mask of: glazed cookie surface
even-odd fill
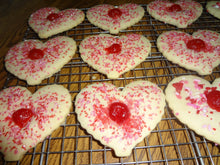
[[[71,37],[60,36],[55,38],[51,39],[44,43],[38,40],[27,40],[19,43],[10,48],[5,58],[5,65],[7,70],[22,80],[26,80],[29,85],[33,85],[40,84],[42,80],[51,76],[62,68],[65,64],[69,62],[75,53],[76,49],[76,43]]]
[[[78,9],[72,9],[60,10],[54,7],[49,7],[45,8],[42,8],[36,11],[32,14],[31,15],[28,21],[29,24],[32,29],[37,33],[40,38],[47,38],[51,36],[68,30],[76,26],[82,22],[84,21],[85,16],[84,12]]]
[[[159,0],[155,0],[147,5],[147,10],[151,16],[160,21],[177,26],[179,28],[185,28],[189,25],[191,24],[199,18],[202,13],[203,9],[202,5],[199,3],[194,1],[188,0],[180,0],[173,3],[169,1]]]
[[[214,68],[220,64],[220,34],[214,31],[206,30],[199,30],[190,35],[190,34],[178,31],[171,31],[165,32],[160,35],[157,40],[157,46],[160,52],[164,53],[163,54],[166,58],[174,63],[176,63],[185,68],[191,70],[198,72],[201,75],[207,75],[212,73],[213,68]]]
[[[133,147],[140,142],[155,128],[157,124],[161,119],[164,112],[165,102],[165,98],[162,90],[155,84],[148,81],[135,81],[125,86],[122,91],[112,84],[108,83],[97,83],[87,86],[77,95],[75,103],[75,112],[77,113],[77,117],[82,127],[86,129],[88,133],[92,134],[94,138],[100,141],[101,143],[110,147],[115,151],[116,156],[121,157],[128,156],[131,154]]]
[[[112,79],[116,79],[122,74],[134,68],[139,64],[145,60],[151,50],[151,45],[149,40],[145,37],[141,35],[137,34],[129,34],[118,37],[113,36],[108,34],[102,34],[90,36],[84,39],[80,44],[79,49],[82,59],[95,69],[100,72],[107,75],[108,78]]]
[[[20,160],[27,151],[35,146],[42,141],[56,129],[61,125],[65,118],[69,113],[72,106],[71,96],[66,88],[60,85],[49,85],[41,88],[33,94],[26,88],[20,86],[14,87],[10,87],[5,89],[0,92],[0,150],[4,155],[4,159],[7,161],[16,161]]]
[[[208,81],[196,76],[179,76],[181,77],[174,78],[168,85],[165,91],[166,99],[175,116],[183,123],[193,130],[198,134],[203,136],[208,139],[220,145],[220,138],[219,140],[220,134],[220,78],[216,79],[211,85]]]
[[[220,19],[220,1],[210,1],[208,2],[207,3],[206,8],[208,12],[217,18]]]
[[[86,15],[88,19],[92,24],[101,28],[101,29],[108,30],[111,34],[115,34],[119,33],[120,30],[125,29],[135,24],[141,20],[144,15],[145,11],[144,10],[140,5],[128,3],[129,4],[124,4],[117,6],[119,7],[115,7],[112,5],[106,4],[98,5],[93,7],[88,10]]]

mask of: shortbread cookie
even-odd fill
[[[161,119],[164,113],[165,101],[165,97],[162,90],[155,84],[148,81],[135,81],[125,86],[125,87],[122,91],[120,90],[112,84],[108,83],[96,83],[88,86],[81,90],[81,92],[77,95],[75,103],[75,111],[77,114],[78,120],[83,128],[87,129],[87,132],[93,135],[95,139],[99,140],[101,143],[110,147],[114,150],[116,155],[119,157],[129,156],[131,153],[133,148],[147,136],[155,128],[157,124]]]
[[[129,4],[124,4],[117,6],[119,7],[115,7],[112,5],[106,4],[98,5],[93,7],[88,10],[86,15],[89,21],[96,26],[97,26],[105,30],[110,30],[108,31],[112,34],[116,34],[120,32],[119,31],[127,28],[135,24],[141,20],[144,15],[145,11],[144,10],[140,5],[128,3]]]
[[[8,52],[5,58],[5,65],[7,70],[16,76],[21,79],[26,80],[29,85],[33,85],[40,84],[42,80],[51,76],[62,68],[65,64],[69,62],[75,53],[76,49],[76,43],[71,37],[60,36],[47,41],[47,42],[43,43],[38,40],[27,40],[19,43],[12,47]]]
[[[42,8],[36,11],[32,14],[31,15],[28,22],[31,28],[38,34],[40,38],[47,38],[51,36],[68,30],[76,26],[82,22],[83,22],[85,16],[84,12],[78,9],[68,9],[60,11],[60,10],[54,7],[49,7],[45,8]]]
[[[0,150],[4,155],[4,159],[7,161],[16,161],[20,160],[27,151],[35,146],[42,141],[49,135],[57,128],[62,124],[69,112],[72,106],[71,96],[66,88],[60,85],[49,85],[41,88],[33,94],[27,89],[21,86],[15,87],[10,87],[5,89],[0,92]]]
[[[207,3],[206,8],[208,12],[217,18],[220,19],[220,1],[210,1],[208,2]]]
[[[173,79],[168,85],[165,91],[167,101],[175,116],[182,122],[192,129],[198,134],[203,136],[208,139],[220,145],[220,85],[220,78],[217,79],[211,84],[207,81],[201,78],[194,76],[182,76]]]
[[[174,3],[168,1],[160,0],[155,0],[147,5],[147,10],[151,16],[160,21],[170,24],[174,25],[180,28],[185,28],[189,25],[191,24],[199,18],[202,13],[203,9],[202,5],[199,3],[194,1],[188,0],[181,0],[177,1]]]
[[[213,68],[214,68],[220,64],[220,34],[216,32],[207,30],[197,30],[199,31],[195,32],[191,35],[183,32],[177,31],[170,31],[163,33],[158,37],[157,41],[157,45],[159,49],[163,54],[166,58],[174,63],[176,63],[183,67],[197,72],[201,75],[207,75],[212,73]]]
[[[100,72],[107,75],[108,78],[112,79],[116,79],[122,74],[134,68],[139,64],[146,59],[151,50],[151,45],[149,40],[143,36],[138,34],[128,34],[120,37],[116,37],[108,34],[102,34],[90,36],[84,39],[79,46],[79,50],[81,54],[82,59],[95,69]]]

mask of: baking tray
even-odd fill
[[[166,106],[164,115],[161,121],[148,137],[147,137],[133,149],[132,153],[129,157],[121,158],[116,157],[111,148],[103,145],[97,141],[82,128],[77,120],[76,115],[73,108],[63,124],[42,142],[25,154],[24,158],[17,162],[8,162],[4,161],[1,155],[0,164],[8,165],[15,164],[48,165],[52,164],[55,165],[78,164],[82,165],[87,164],[95,165],[110,164],[173,164],[202,164],[200,165],[209,164],[220,164],[220,155],[219,146],[196,134],[185,125],[179,122],[175,117],[170,109]],[[208,13],[205,8],[206,2],[204,1],[200,3],[203,5],[204,10],[200,18],[187,28],[179,29],[174,26],[158,21],[151,17],[147,11],[147,4],[140,5],[146,10],[144,17],[140,22],[125,30],[122,30],[118,35],[122,35],[130,33],[136,33],[141,34],[148,38],[152,45],[152,49],[150,55],[138,66],[115,80],[108,79],[105,75],[101,74],[83,62],[78,51],[71,61],[63,67],[60,71],[36,86],[28,86],[25,81],[20,80],[8,72],[7,77],[3,88],[19,85],[24,86],[34,92],[41,87],[50,84],[58,84],[62,85],[68,89],[72,96],[74,105],[75,96],[86,86],[95,82],[108,82],[113,84],[122,89],[127,84],[133,81],[140,80],[147,80],[155,83],[164,90],[169,82],[175,77],[183,75],[198,75],[193,71],[187,70],[167,60],[158,50],[156,44],[157,37],[163,32],[171,30],[177,30],[186,32],[191,34],[198,29],[206,29],[220,32],[220,21]],[[109,33],[93,25],[85,18],[85,21],[76,27],[59,35],[64,35],[72,37],[76,41],[78,46],[85,37],[102,33]],[[220,76],[220,65],[213,70],[212,75],[199,76],[211,82],[216,78]],[[23,40],[32,39],[39,39],[36,33],[29,27],[25,33]],[[88,8],[83,8],[85,14]]]

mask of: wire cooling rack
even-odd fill
[[[0,164],[8,165],[14,164],[49,165],[51,164],[56,165],[77,164],[81,165],[90,164],[96,165],[107,164],[153,164],[185,164],[190,165],[199,164],[203,165],[208,164],[220,164],[220,155],[219,146],[196,134],[185,125],[180,123],[174,116],[171,110],[166,106],[164,115],[161,121],[149,136],[148,136],[134,148],[131,155],[125,158],[120,158],[116,157],[111,149],[101,144],[97,141],[83,129],[78,122],[73,108],[63,124],[42,142],[32,149],[18,162],[5,162],[2,156]],[[220,21],[208,13],[205,9],[206,1],[201,2],[204,8],[204,10],[200,18],[190,26],[184,29],[179,29],[174,26],[166,24],[156,20],[149,15],[146,10],[147,4],[141,4],[146,12],[143,18],[140,22],[125,30],[121,31],[119,35],[130,33],[136,33],[141,34],[148,38],[152,45],[152,51],[148,58],[134,69],[124,74],[119,78],[115,80],[107,79],[105,75],[99,73],[83,62],[78,51],[71,61],[63,67],[60,71],[44,81],[40,85],[34,86],[28,86],[25,81],[20,80],[8,73],[4,88],[17,85],[25,86],[34,92],[41,87],[50,84],[61,84],[69,90],[73,98],[73,105],[75,96],[86,86],[95,82],[107,82],[112,83],[121,88],[132,81],[141,80],[147,80],[155,83],[164,90],[167,85],[174,77],[184,75],[197,75],[197,73],[183,68],[168,61],[158,50],[156,44],[156,39],[162,32],[170,30],[179,30],[191,33],[199,29],[208,29],[220,32]],[[87,36],[103,33],[108,33],[108,31],[104,31],[99,28],[92,25],[86,18],[85,21],[76,27],[59,35],[64,35],[72,37],[78,44]],[[216,78],[220,76],[220,65],[214,69],[212,74],[207,76],[202,77],[211,82]],[[40,39],[29,27],[25,34],[24,39]],[[81,9],[86,12],[88,8]]]

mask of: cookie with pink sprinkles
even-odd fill
[[[127,3],[128,4],[123,4],[116,7],[112,5],[108,4],[104,4],[95,6],[91,8],[87,11],[86,15],[88,19],[93,25],[97,26],[102,29],[107,30],[112,34],[116,34],[120,32],[120,30],[123,30],[135,24],[141,20],[145,13],[144,8],[137,4]]]
[[[196,21],[200,16],[202,14],[203,8],[201,4],[195,1],[189,0],[180,0],[173,2],[175,3],[165,0],[155,0],[147,5],[147,10],[150,15],[156,19],[165,23],[167,23],[178,27],[179,28],[185,28],[189,25]]]
[[[83,128],[95,138],[103,144],[112,148],[118,157],[125,157],[130,155],[133,148],[147,136],[148,136],[160,121],[164,113],[165,101],[165,97],[162,90],[155,84],[148,81],[140,80],[132,82],[124,87],[123,90],[119,90],[117,87],[112,84],[108,83],[97,83],[89,85],[84,88],[80,92],[76,97],[75,104],[75,111],[77,114],[77,118]]]
[[[199,135],[203,136],[209,140],[214,142],[220,145],[220,138],[219,140],[220,134],[220,78],[218,78],[211,84],[206,80],[196,76],[179,76],[181,77],[174,78],[168,85],[165,91],[166,99],[175,116],[183,123],[193,130]]]
[[[61,12],[58,8],[52,7],[45,7],[47,8],[42,8],[38,10],[31,14],[31,16],[29,18],[28,22],[31,28],[37,33],[40,38],[47,38],[53,35],[66,31],[75,27],[84,21],[85,17],[85,16],[84,12],[78,9],[71,9],[61,10]]]
[[[207,11],[214,16],[219,19],[220,19],[220,1],[209,1],[208,3],[207,1],[206,7]]]
[[[3,153],[5,161],[18,161],[22,158],[25,153],[42,141],[63,123],[66,117],[69,113],[72,106],[71,95],[67,89],[60,85],[49,85],[43,87],[37,90],[33,95],[27,88],[19,86],[15,87],[10,87],[5,89],[0,92],[0,151]]]
[[[50,77],[55,73],[59,71],[63,66],[71,60],[77,48],[76,43],[72,38],[64,36],[60,36],[53,38],[44,43],[39,40],[26,40],[18,43],[9,49],[8,53],[6,54],[5,61],[5,66],[8,71],[23,80],[26,80],[29,85],[35,85],[40,84],[43,79]]]
[[[220,63],[220,34],[214,31],[206,30],[198,30],[191,35],[187,33],[179,31],[171,31],[165,32],[160,35],[157,40],[157,46],[160,52],[162,52],[165,57],[169,60],[187,69],[195,71],[199,74],[202,75],[208,75],[212,73],[213,69],[219,65]]]
[[[142,35],[136,34],[129,34],[118,37],[107,34],[96,35],[90,36],[84,39],[80,44],[79,49],[82,59],[95,69],[101,73],[105,74],[108,78],[112,79],[116,79],[120,77],[124,73],[134,68],[142,62],[147,58],[151,50],[151,43],[147,38]]]

